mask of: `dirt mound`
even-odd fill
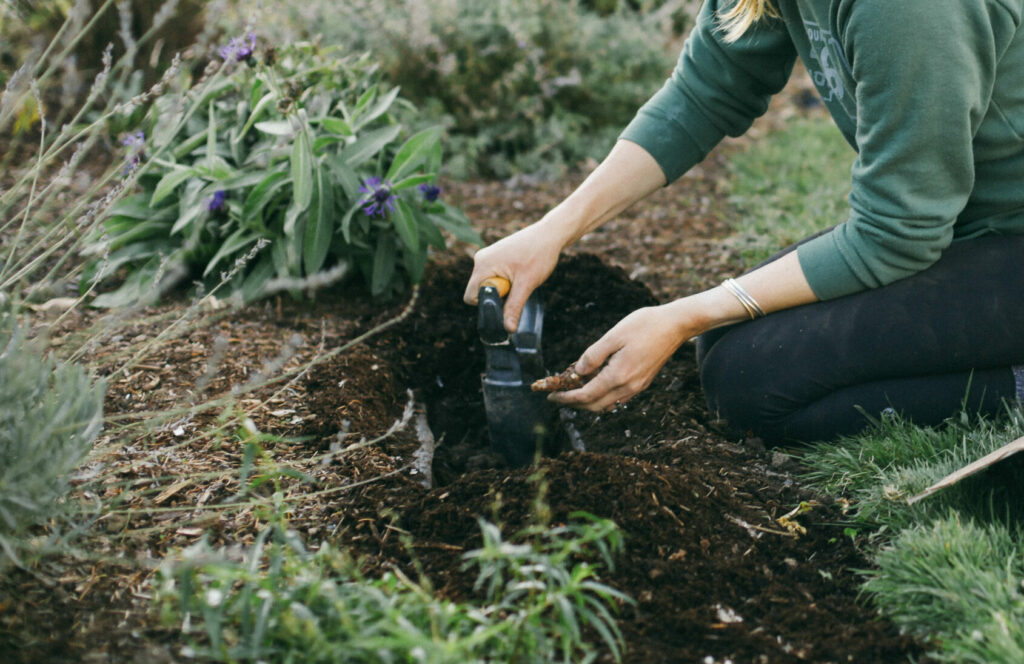
[[[709,426],[690,345],[671,358],[651,387],[617,414],[576,414],[571,420],[588,450],[545,458],[540,465],[554,522],[564,522],[577,510],[614,520],[628,535],[626,549],[603,579],[638,601],[620,614],[630,662],[724,661],[761,662],[904,661],[924,649],[858,602],[855,569],[868,566],[842,529],[840,512],[798,486],[784,457],[768,453],[754,441],[726,441]],[[316,371],[312,411],[334,402],[335,412],[353,413],[352,395],[361,394],[362,379],[382,405],[377,423],[361,418],[361,428],[385,430],[400,413],[404,387],[412,388],[425,409],[438,445],[434,464],[437,488],[427,490],[405,475],[370,485],[346,502],[340,540],[365,556],[369,570],[394,564],[413,569],[412,556],[443,593],[457,599],[472,593],[472,580],[461,569],[461,554],[480,545],[477,517],[498,518],[510,533],[529,520],[537,490],[536,468],[505,469],[489,449],[480,383],[484,351],[476,335],[475,310],[460,301],[471,266],[469,259],[436,266],[422,287],[417,307],[405,321],[369,343],[367,361],[328,364]],[[548,370],[563,369],[615,322],[634,309],[657,303],[647,288],[591,255],[565,258],[541,293],[546,305],[543,348]],[[796,519],[807,532],[790,531],[776,519],[799,505],[817,499],[816,505]],[[390,532],[393,520],[412,535],[413,554]],[[330,386],[343,380],[349,397],[330,396]],[[388,384],[395,385],[396,396],[380,392]]]

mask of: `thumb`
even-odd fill
[[[576,373],[582,376],[590,375],[600,368],[611,355],[619,349],[606,335],[586,349],[574,365],[574,369]]]
[[[463,301],[468,305],[476,306],[478,302],[479,279],[473,275],[469,281],[463,296]]]

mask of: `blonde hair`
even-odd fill
[[[733,7],[719,15],[721,29],[725,32],[724,40],[728,43],[735,42],[756,22],[766,16],[776,18],[780,16],[771,0],[738,0]]]

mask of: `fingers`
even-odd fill
[[[499,277],[511,283],[513,292],[509,293],[515,313],[513,320],[506,321],[512,323],[518,321],[518,315],[531,292],[551,274],[557,262],[561,246],[554,243],[548,233],[544,233],[534,224],[477,251],[474,257],[474,268],[463,298],[467,304],[476,304],[480,282],[490,277]],[[517,287],[526,289],[522,292],[515,292]]]
[[[503,325],[510,333],[516,331],[521,313],[531,293],[550,276],[556,265],[562,247],[555,238],[535,224],[510,235],[478,251],[474,257],[474,268],[463,298],[467,304],[477,305],[480,282],[490,277],[498,277],[510,283],[512,288],[505,296]]]
[[[511,333],[515,333],[518,328],[519,319],[526,302],[531,293],[530,289],[513,283],[511,290],[507,296],[503,306],[504,326],[507,332]]]
[[[478,281],[471,278],[468,283],[465,291],[463,297],[464,302],[468,305],[476,306],[478,302],[478,290],[477,285]]]
[[[468,282],[463,298],[465,303],[471,305],[476,306],[478,303],[478,295],[481,282],[490,275],[479,275],[475,269]]]
[[[583,377],[597,374],[579,389],[550,394],[549,399],[560,404],[596,412],[608,411],[625,403],[648,386],[665,360],[662,353],[655,353],[646,342],[651,334],[651,327],[641,310],[626,318],[585,351],[574,365],[575,372]]]
[[[490,277],[499,276],[511,282],[512,286],[504,301],[503,308],[503,325],[507,332],[513,333],[517,330],[519,318],[527,300],[532,292],[530,288],[522,285],[522,281],[517,283],[507,276],[499,275],[486,275],[478,276],[475,271],[470,279],[463,297],[465,303],[474,306],[478,305],[478,296],[481,282]]]
[[[586,350],[574,366],[576,372],[583,376],[590,375],[604,365],[598,374],[581,388],[564,392],[556,392],[549,396],[549,400],[560,404],[597,412],[602,412],[626,402],[643,389],[644,385],[639,385],[624,373],[622,358],[616,355],[623,346],[613,336],[607,335]]]
[[[634,390],[628,383],[607,390],[598,381],[604,382],[602,378],[604,372],[583,387],[572,391],[550,394],[549,400],[559,404],[594,412],[605,412],[614,410],[621,407],[641,390]]]
[[[474,257],[474,266],[464,292],[463,299],[466,304],[476,306],[478,302],[478,295],[483,281],[491,277],[500,277],[511,282],[511,275],[507,269],[497,269],[494,265],[488,266],[489,261],[487,257],[490,252],[488,247],[478,251]]]
[[[574,365],[575,371],[582,376],[588,376],[601,367],[611,356],[622,348],[623,344],[614,334],[614,329],[603,336],[596,342],[586,349]]]

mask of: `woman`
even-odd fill
[[[895,409],[919,424],[935,424],[962,410],[996,413],[1004,401],[1024,397],[1024,290],[1020,267],[1024,256],[1024,31],[1020,31],[1024,0],[707,0],[670,79],[638,112],[604,162],[569,197],[534,224],[478,252],[464,299],[474,304],[479,281],[495,274],[513,283],[506,304],[506,326],[513,330],[526,297],[552,273],[561,250],[638,200],[684,174],[725,136],[741,135],[787,81],[797,56],[803,60],[837,126],[855,150],[849,216],[835,226],[724,285],[630,314],[586,351],[575,365],[577,374],[593,377],[582,388],[550,396],[559,403],[595,411],[612,410],[645,388],[681,343],[697,336],[702,382],[710,407],[738,432],[760,436],[767,442],[828,439],[862,429],[869,416]]]

